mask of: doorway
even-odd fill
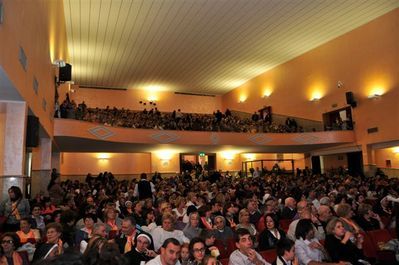
[[[202,170],[200,169],[211,170],[216,170],[216,154],[214,153],[205,153],[202,152],[198,153],[181,153],[180,156],[180,171],[183,172],[187,171],[191,172],[192,170],[197,169]]]

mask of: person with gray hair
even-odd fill
[[[184,235],[190,240],[191,240],[196,237],[200,237],[199,236],[202,230],[203,229],[199,227],[200,219],[200,217],[198,212],[193,212],[189,214],[189,221],[183,230]]]

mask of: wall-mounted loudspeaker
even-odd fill
[[[354,97],[353,92],[349,91],[350,92],[346,92],[346,103],[350,105],[351,107],[355,108],[357,106],[357,102],[356,102]]]
[[[67,64],[63,67],[60,67],[59,70],[59,81],[62,82],[70,81],[73,79],[71,78],[72,66],[70,64],[66,63]]]
[[[34,116],[29,115],[27,121],[26,140],[26,147],[37,147],[39,144],[39,118]]]

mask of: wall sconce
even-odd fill
[[[380,94],[374,93],[376,94],[372,94],[368,96],[368,99],[377,100],[375,99],[380,99],[382,95]]]
[[[240,103],[244,103],[246,101],[247,97],[245,95],[241,95],[238,102]]]
[[[262,98],[266,98],[270,97],[271,93],[272,95],[272,90],[268,88],[268,89],[265,90],[263,94]]]
[[[109,159],[110,158],[110,154],[106,153],[98,153],[97,157],[100,161],[104,161]]]
[[[399,154],[399,146],[397,147],[393,147],[393,153],[395,154]]]
[[[320,98],[315,97],[310,100],[312,102],[316,102],[320,101]]]

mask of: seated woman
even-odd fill
[[[326,230],[327,230],[327,234],[325,242],[325,246],[333,262],[344,261],[349,262],[354,265],[359,264],[364,264],[363,260],[364,256],[362,250],[363,237],[359,233],[356,237],[356,235],[348,231],[346,231],[341,220],[337,218],[333,218],[328,224]]]
[[[21,255],[15,250],[20,247],[20,242],[19,238],[16,233],[8,232],[3,234],[0,238],[0,249],[1,253],[0,258],[0,264],[9,265],[28,265],[29,261],[25,255]]]
[[[354,214],[352,209],[350,205],[346,203],[341,203],[337,205],[336,213],[338,217],[340,217],[341,220],[346,230],[356,234],[360,232],[362,230],[360,226],[353,220]]]
[[[20,230],[16,232],[20,240],[20,243],[23,245],[29,242],[33,244],[35,244],[40,241],[40,234],[39,230],[31,228],[31,222],[30,224],[31,219],[29,218],[24,218],[20,220]]]
[[[345,263],[332,263],[324,262],[327,258],[327,254],[324,248],[320,243],[315,237],[315,232],[314,227],[310,219],[301,219],[298,223],[296,228],[295,235],[297,240],[295,242],[295,252],[297,256],[300,265],[317,265],[334,264],[345,265]]]
[[[220,251],[219,250],[215,245],[215,241],[216,239],[214,230],[203,230],[201,233],[200,238],[204,241],[205,247],[205,254],[207,255],[211,255],[217,257],[220,255]]]
[[[200,223],[200,227],[206,229],[210,230],[213,229],[213,224],[211,218],[212,210],[211,212],[211,207],[208,205],[202,205],[198,210],[200,217],[201,222]]]
[[[206,249],[205,244],[203,240],[199,238],[193,238],[190,242],[189,247],[190,259],[188,264],[191,265],[201,265],[203,264],[203,260],[205,256],[205,253]]]
[[[84,227],[76,232],[75,237],[75,244],[76,246],[80,246],[81,242],[84,241],[88,242],[92,235],[93,229],[93,227],[97,220],[97,217],[93,214],[89,214],[91,213],[87,214],[83,217],[84,225]]]
[[[120,229],[121,229],[122,221],[123,220],[118,217],[117,218],[118,213],[116,209],[111,208],[107,209],[105,213],[104,222],[106,225],[106,231],[108,234],[112,231],[115,234],[117,234]]]
[[[250,232],[251,236],[255,236],[257,235],[257,231],[255,226],[251,223],[250,222],[250,215],[247,209],[245,208],[239,211],[239,224],[237,224],[236,229],[236,230],[240,228],[244,228],[248,230]]]
[[[198,212],[191,212],[189,216],[189,221],[186,226],[183,230],[184,235],[190,240],[191,240],[196,237],[199,237],[202,230],[203,229],[199,227],[200,219]]]
[[[142,262],[146,262],[152,259],[158,255],[153,251],[154,250],[149,249],[151,244],[152,244],[152,240],[150,236],[144,233],[141,233],[134,239],[135,247],[130,251],[124,254],[124,255],[128,260],[130,265],[131,264],[141,264]]]
[[[48,258],[54,256],[59,255],[63,253],[63,243],[60,238],[62,232],[62,228],[61,224],[57,223],[53,222],[55,223],[49,223],[46,227],[46,235],[47,241],[44,243],[38,246],[34,254],[32,262],[34,262]]]
[[[265,227],[266,227],[259,236],[259,243],[258,247],[259,251],[267,250],[268,249],[275,248],[276,244],[280,239],[285,239],[286,235],[284,231],[278,228],[278,223],[276,215],[272,214],[266,214],[264,219],[265,223]]]
[[[233,239],[234,237],[234,233],[230,227],[226,226],[226,219],[222,216],[219,215],[214,218],[214,223],[215,223],[214,227],[215,231],[215,235],[216,239],[221,241],[227,246],[226,244],[229,239]]]
[[[359,205],[358,210],[358,214],[356,220],[359,226],[365,231],[369,231],[373,230],[384,229],[384,225],[379,215],[373,212],[372,208],[373,207],[369,204],[364,203]]]

